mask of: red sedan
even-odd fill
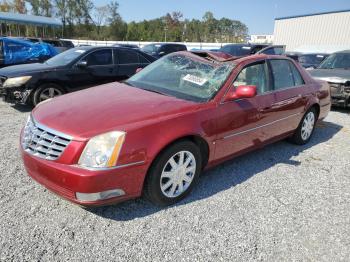
[[[195,185],[202,170],[236,156],[288,137],[296,144],[305,144],[310,140],[317,120],[324,119],[330,110],[330,91],[327,83],[313,80],[306,71],[291,59],[280,56],[256,55],[238,59],[221,59],[212,55],[177,52],[164,57],[148,66],[124,83],[112,83],[65,95],[42,103],[34,109],[21,134],[21,151],[25,167],[30,176],[50,190],[71,201],[83,205],[97,205],[114,203],[144,195],[155,204],[162,205],[172,204],[184,198]]]

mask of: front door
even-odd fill
[[[107,48],[94,51],[88,54],[80,60],[77,64],[82,61],[86,62],[86,67],[80,67],[76,65],[67,73],[71,79],[70,84],[75,90],[89,87],[114,81],[116,70],[115,66],[113,62],[112,50],[111,48]]]
[[[257,88],[257,95],[252,98],[239,99],[234,101],[226,102],[219,105],[218,110],[219,117],[217,121],[218,139],[216,142],[216,149],[215,158],[218,159],[229,157],[239,152],[255,147],[259,147],[262,143],[262,132],[261,126],[272,121],[273,115],[268,112],[263,112],[263,109],[270,107],[274,102],[275,97],[273,92],[269,74],[268,66],[264,59],[258,62],[244,66],[234,81],[232,86],[236,87],[242,85],[255,85]]]

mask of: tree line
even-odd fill
[[[104,40],[137,41],[202,42],[243,42],[247,36],[248,32],[247,26],[240,21],[227,18],[216,19],[212,12],[206,12],[201,19],[188,19],[184,18],[182,13],[178,11],[168,13],[161,17],[154,19],[137,22],[133,21],[126,24],[119,12],[119,4],[116,0],[112,0],[109,4],[100,6],[96,5],[90,0],[3,0],[0,3],[0,11],[7,12],[11,12],[51,17],[55,17],[61,20],[63,25],[62,31],[63,37],[72,38]]]

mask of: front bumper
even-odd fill
[[[348,85],[341,84],[337,83],[331,83],[330,81],[329,86],[330,84],[331,93],[331,97],[332,105],[345,107],[350,106],[350,86]]]
[[[10,88],[6,88],[0,87],[0,95],[5,102],[12,103],[25,104],[30,100],[28,99],[31,93],[31,90],[26,89],[23,87]]]
[[[143,183],[147,170],[147,165],[143,163],[105,170],[94,171],[83,169],[74,165],[63,164],[53,161],[42,159],[34,156],[24,151],[21,146],[21,153],[25,168],[28,174],[35,180],[53,192],[66,199],[77,204],[85,206],[95,206],[113,204],[141,196]],[[78,194],[90,194],[94,196],[100,192],[109,192],[110,190],[114,191],[118,190],[123,193],[108,199],[89,201],[90,200],[82,201]]]

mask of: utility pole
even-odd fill
[[[165,40],[163,41],[167,42],[167,31],[168,29],[166,25],[164,28],[165,38]]]

